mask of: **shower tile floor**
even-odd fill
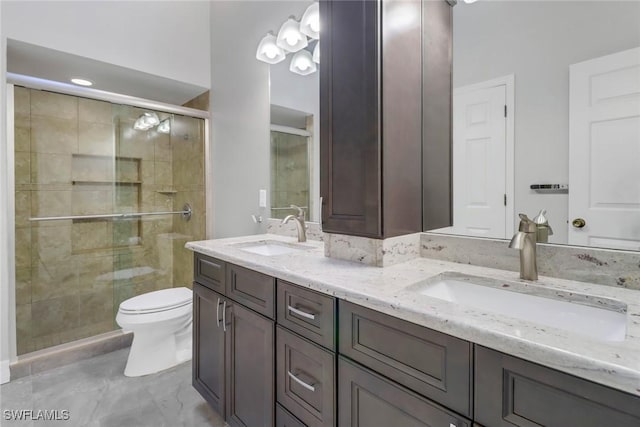
[[[191,363],[185,363],[161,373],[135,378],[124,377],[123,373],[128,353],[127,348],[19,379],[0,386],[0,426],[26,426],[136,427],[179,427],[203,426],[222,427],[226,425],[223,419],[212,410],[191,385]],[[41,420],[27,421],[7,421],[7,410],[34,410],[46,410],[69,411],[70,420],[46,421]]]

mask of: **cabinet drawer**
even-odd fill
[[[335,417],[335,355],[305,339],[298,336],[279,326],[276,329],[276,391],[277,401],[308,426],[312,427],[323,426],[333,426]]]
[[[339,352],[409,388],[470,418],[472,417],[471,383],[472,344],[468,342],[359,306],[341,301],[339,305]]]
[[[443,408],[419,395],[349,361],[340,356],[338,364],[339,392],[339,426],[346,427],[394,426],[419,427],[470,427],[471,423],[464,418]]]
[[[225,264],[223,261],[198,253],[194,253],[194,279],[201,284],[219,293],[224,294],[225,290]]]
[[[236,265],[228,264],[227,266],[226,295],[232,299],[272,319],[276,318],[274,305],[275,295],[275,279],[271,277]]]
[[[491,427],[508,426],[569,426],[592,427],[612,426],[623,427],[640,426],[640,398],[551,369],[476,345],[475,368],[475,409],[477,422]]]
[[[280,405],[276,403],[276,420],[275,427],[306,427],[305,424],[300,421],[296,418]]]
[[[316,343],[335,351],[335,299],[331,297],[282,281],[278,279],[277,290],[277,322]]]

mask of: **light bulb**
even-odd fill
[[[292,16],[288,20],[283,23],[278,33],[276,40],[276,45],[288,52],[297,52],[305,48],[308,44],[307,38],[300,32],[300,23],[296,21]]]
[[[295,46],[298,41],[298,38],[296,34],[292,32],[290,32],[284,36],[287,43],[291,46]]]
[[[278,50],[276,46],[270,45],[269,46],[265,46],[265,48],[263,50],[264,55],[268,58],[270,59],[274,59],[277,55],[278,54]]]
[[[285,59],[285,53],[283,49],[279,47],[276,43],[276,38],[273,33],[269,33],[263,37],[258,46],[256,54],[256,58],[261,61],[265,62],[269,64],[275,64],[280,62]]]
[[[297,68],[301,70],[302,71],[306,71],[310,66],[310,65],[307,60],[302,60],[297,63]]]

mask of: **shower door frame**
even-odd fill
[[[6,259],[7,284],[0,282],[0,300],[3,308],[0,312],[0,346],[4,349],[9,348],[9,360],[1,360],[0,373],[0,384],[9,381],[9,365],[17,361],[16,324],[15,241],[15,192],[14,87],[21,86],[31,89],[43,90],[101,101],[181,115],[204,120],[204,145],[205,167],[204,185],[205,199],[205,237],[210,240],[213,229],[213,198],[208,190],[211,184],[210,112],[136,97],[88,88],[11,73],[7,73],[6,86],[6,172],[0,175],[0,197],[4,197],[6,201],[7,220],[0,223],[0,235],[3,241],[0,242],[0,255],[3,251],[7,255],[0,264],[2,268]],[[6,189],[7,195],[2,194],[2,189]]]

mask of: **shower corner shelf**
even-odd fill
[[[175,190],[157,190],[156,192],[160,194],[169,195],[174,195],[178,192]]]

